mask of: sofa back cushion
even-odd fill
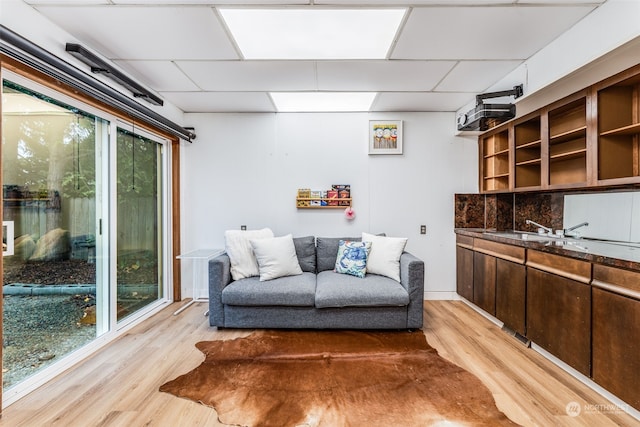
[[[300,267],[303,272],[316,273],[316,257],[315,236],[306,236],[304,237],[297,237],[293,238],[296,253]]]
[[[274,237],[272,230],[268,228],[257,230],[229,230],[225,231],[225,250],[230,259],[231,266],[230,270],[233,280],[256,276],[260,276],[259,266],[250,242],[251,239],[268,238]]]
[[[345,237],[337,238],[317,237],[316,242],[317,247],[316,250],[316,258],[317,272],[320,272],[334,269],[337,257],[339,244],[340,240],[349,241],[361,241],[361,237]]]

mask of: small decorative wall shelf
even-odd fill
[[[352,200],[350,192],[350,185],[332,185],[331,190],[326,191],[305,189],[305,188],[298,189],[296,200],[296,207],[299,209],[344,209],[352,206]]]

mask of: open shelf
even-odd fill
[[[583,149],[578,149],[559,153],[551,155],[549,158],[553,160],[562,159],[566,160],[579,157],[585,157],[587,152],[586,148],[581,148]]]
[[[488,136],[481,140],[482,160],[482,191],[497,191],[509,189],[509,178],[510,156],[508,132],[506,130]]]
[[[516,150],[532,149],[536,148],[539,149],[542,141],[539,139],[537,140],[518,145],[516,145]]]
[[[579,138],[584,138],[586,135],[586,125],[578,127],[560,133],[554,134],[550,134],[549,138],[550,140],[550,144],[557,144],[572,140]]]
[[[607,180],[632,179],[640,177],[640,75],[636,75],[598,91],[598,128],[599,132],[598,141],[598,180],[602,181]]]
[[[561,185],[586,184],[587,178],[587,120],[586,97],[581,97],[576,100],[549,111],[548,115],[549,127],[548,131],[549,139],[549,186]]]
[[[624,136],[638,134],[640,133],[640,123],[637,123],[625,126],[600,133],[600,136]]]
[[[541,186],[541,179],[542,175],[541,171],[542,163],[541,156],[542,150],[541,127],[541,120],[540,116],[536,116],[514,126],[515,150],[515,188],[533,187],[537,187]]]
[[[538,160],[537,162],[531,161],[527,163],[518,164],[516,165],[515,176],[516,181],[515,184],[516,188],[533,187],[539,187],[541,184],[541,178],[540,161]]]
[[[485,155],[484,157],[487,158],[504,154],[508,154],[509,150],[508,149],[504,149],[496,152],[492,154]]]
[[[352,198],[311,198],[297,197],[296,199],[297,209],[345,209],[351,206],[352,202]],[[302,206],[299,202],[306,202],[306,201],[310,202],[314,201],[319,202],[325,201],[328,205],[316,205]],[[327,203],[343,203],[330,205]]]
[[[558,185],[566,185],[571,184],[586,183],[586,156],[576,156],[574,157],[564,157],[558,160],[550,162],[549,169],[549,183],[551,186]]]
[[[603,180],[636,177],[640,176],[640,141],[640,137],[636,134],[634,135],[600,136],[598,147],[598,179]]]
[[[557,108],[549,112],[549,134],[550,139],[563,138],[574,138],[573,134],[577,132],[582,132],[586,130],[586,99],[584,97]]]
[[[509,178],[508,174],[502,176],[492,177],[488,177],[484,179],[483,190],[487,192],[494,191],[507,190],[509,187]]]
[[[502,153],[504,154],[486,157],[484,160],[484,177],[489,177],[504,176],[509,174],[509,160],[508,153]]]
[[[540,158],[536,158],[534,159],[518,162],[517,161],[516,166],[530,166],[541,165],[541,160]]]

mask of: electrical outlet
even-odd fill
[[[244,231],[248,230],[247,229],[247,226],[245,225],[241,225],[240,229]]]
[[[421,225],[420,228],[420,234],[426,234],[427,230],[426,229],[426,225]]]

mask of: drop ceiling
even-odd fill
[[[549,0],[508,1],[504,0],[414,0],[290,0],[229,0],[218,2],[210,0],[24,0],[48,19],[71,34],[74,39],[63,41],[78,43],[110,60],[133,78],[185,112],[276,112],[275,106],[268,92],[378,92],[369,111],[456,111],[474,100],[475,95],[486,91],[525,61],[589,14],[605,1]],[[407,12],[386,58],[373,60],[245,60],[219,14],[219,7],[353,8],[404,7]]]

